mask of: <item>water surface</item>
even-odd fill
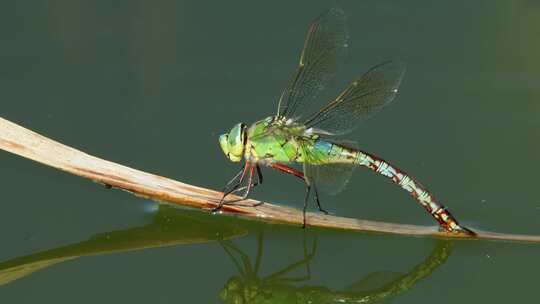
[[[266,285],[272,299],[285,294],[298,296],[317,295],[319,302],[364,296],[403,285],[400,293],[391,293],[384,299],[400,303],[508,302],[517,299],[528,303],[535,299],[540,246],[494,242],[443,242],[433,239],[374,235],[282,227],[241,221],[184,210],[163,210],[140,198],[112,190],[6,153],[0,153],[2,208],[0,215],[0,302],[11,303],[149,303],[219,303],[225,287],[241,272],[224,249],[228,248],[256,263],[258,249],[262,245],[258,278],[262,279],[300,262],[286,277],[304,277],[309,263],[310,279]],[[309,22],[333,4],[328,1],[207,3],[196,1],[3,1],[0,8],[2,46],[0,50],[0,112],[1,116],[84,151],[129,166],[209,188],[221,188],[238,167],[226,161],[217,144],[217,136],[241,120],[248,123],[274,113],[278,96],[295,68]],[[538,34],[540,6],[533,1],[498,1],[399,2],[391,1],[342,1],[351,34],[350,55],[336,82],[322,97],[334,97],[347,81],[383,60],[400,59],[408,66],[397,100],[350,135],[364,150],[374,153],[405,170],[427,186],[463,223],[472,227],[500,232],[540,234],[540,204],[537,173],[540,160],[540,42]],[[434,225],[432,221],[405,192],[368,170],[357,170],[347,189],[338,196],[323,196],[325,207],[337,215],[395,222]],[[305,189],[293,178],[265,170],[265,186],[255,190],[254,198],[300,207]]]

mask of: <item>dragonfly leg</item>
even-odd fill
[[[257,175],[257,183],[252,186],[255,187],[257,185],[261,185],[263,182],[263,178],[262,171],[259,165],[259,164],[256,165]],[[263,202],[260,202],[256,204],[253,206],[258,206],[263,204]]]
[[[212,212],[215,212],[219,210],[223,207],[223,205],[227,204],[229,205],[246,199],[248,196],[251,190],[255,184],[253,182],[253,177],[255,170],[255,166],[248,164],[246,164],[246,168],[248,168],[243,171],[249,171],[248,177],[248,181],[247,185],[243,187],[238,188],[241,184],[241,181],[235,185],[235,187],[226,193],[224,195],[218,206],[216,208],[212,209]],[[245,193],[240,197],[242,198],[225,201],[225,197],[230,194],[245,189]],[[243,180],[246,174],[244,173],[241,179]]]
[[[313,184],[314,191],[315,195],[316,202],[318,207],[318,210],[328,215],[329,213],[329,212],[322,208],[319,198],[318,191],[315,184]]]
[[[253,177],[255,169],[256,166],[251,166],[249,171],[250,171],[248,179],[248,184],[246,185],[246,189],[244,194],[242,195],[241,200],[245,200],[248,196],[250,192],[254,185],[253,181]]]
[[[245,177],[248,170],[252,167],[249,162],[246,162],[242,167],[240,171],[228,182],[224,189],[231,188],[224,192],[223,196],[219,203],[218,202],[218,206],[211,210],[212,213],[219,211],[222,208],[225,203],[225,197],[232,193],[240,187]],[[240,176],[239,180],[233,185],[235,186],[230,187],[235,181]]]
[[[257,173],[257,181],[252,184],[251,187],[253,188],[257,186],[262,184],[263,180],[262,172],[259,165],[256,165]],[[247,185],[236,189],[232,192],[234,194],[245,190],[248,186]],[[261,204],[264,202],[259,202],[261,203],[257,203],[256,206]]]
[[[261,169],[259,165],[257,164],[255,167],[257,171],[257,181],[249,185],[244,186],[237,189],[232,193],[234,193],[242,191],[248,188],[249,187],[253,188],[257,186],[257,185],[261,185],[263,182],[263,177]],[[254,207],[262,205],[265,202],[259,202],[253,205]],[[247,196],[247,195],[244,195],[242,200],[248,197]],[[237,200],[235,201],[239,201],[241,200]]]
[[[307,192],[305,198],[303,210],[303,229],[306,225],[306,213],[307,207],[311,186],[305,177],[304,173],[294,168],[278,163],[271,163],[270,166],[271,167],[282,172],[293,175],[299,178],[304,181],[307,187]],[[324,213],[328,215],[328,212],[322,208],[320,202],[318,192],[314,184],[313,186],[315,194],[315,199],[319,210]]]
[[[229,186],[234,182],[246,171],[244,170],[246,165],[247,164],[243,163],[240,169],[231,180],[229,180],[222,190],[222,192],[224,192],[228,191]]]
[[[263,182],[263,178],[262,171],[258,163],[256,166],[258,180],[258,184],[261,185]]]
[[[302,228],[305,228],[306,226],[306,212],[311,189],[311,185],[307,184],[305,199],[304,200],[303,212],[302,210],[303,218],[303,223]]]

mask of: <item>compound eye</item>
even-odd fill
[[[237,124],[230,130],[228,141],[230,153],[236,155],[241,155],[243,150],[243,133],[242,124]]]
[[[224,153],[228,155],[229,153],[229,147],[228,138],[228,134],[222,134],[219,138],[219,143],[221,148]]]
[[[241,129],[238,125],[232,128],[230,132],[228,138],[229,145],[232,147],[238,144],[238,143],[241,139]]]

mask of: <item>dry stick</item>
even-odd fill
[[[137,170],[95,157],[47,138],[4,119],[0,117],[0,148],[7,151],[52,167],[117,188],[128,191],[134,194],[162,202],[208,210],[214,208],[221,197],[223,193],[171,180],[167,178]],[[453,234],[440,231],[435,227],[388,223],[384,222],[353,219],[319,214],[308,213],[307,225],[313,227],[331,228],[346,230],[396,234],[420,236],[431,236],[453,238],[502,240],[540,243],[540,236],[507,234],[478,231],[475,237],[459,234]],[[256,218],[268,222],[302,226],[302,211],[290,208],[266,203],[254,206],[261,202],[254,200],[244,200],[241,206],[224,206],[223,212],[249,218]]]

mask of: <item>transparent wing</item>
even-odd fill
[[[329,164],[313,165],[308,163],[304,163],[304,173],[310,184],[315,184],[318,190],[333,195],[335,195],[343,191],[351,178],[354,166],[347,164]]]
[[[304,122],[308,128],[312,127],[333,134],[339,135],[347,133],[353,130],[361,121],[366,119],[391,102],[396,95],[403,76],[405,71],[405,66],[402,62],[389,61],[380,64],[372,68],[359,78],[351,83],[337,98]]]
[[[355,168],[355,165],[350,164],[328,163],[324,163],[324,157],[310,149],[306,144],[302,144],[304,153],[306,160],[303,164],[303,168],[304,174],[310,184],[314,184],[317,188],[319,190],[328,194],[335,195],[344,190],[350,179]],[[333,143],[350,147],[356,147],[356,143],[348,141],[344,142],[340,142],[332,141]]]
[[[320,91],[325,87],[326,83],[335,73],[340,61],[345,56],[348,45],[348,36],[347,32],[344,12],[339,8],[333,8],[328,11],[316,19],[309,29],[305,43],[301,55],[299,65],[288,86],[283,92],[280,98],[278,106],[278,115],[293,118],[298,118],[299,114],[295,117],[295,113],[303,113],[304,108],[310,101],[314,100]]]

